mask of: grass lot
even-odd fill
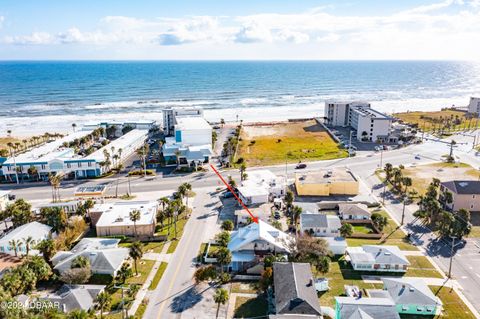
[[[165,224],[163,228],[161,227],[158,228],[157,235],[167,235],[169,232],[168,239],[169,240],[171,240],[170,245],[167,251],[167,253],[172,253],[174,252],[183,233],[184,228],[188,220],[183,214],[182,218],[177,221],[177,239],[173,239],[175,238],[175,231],[174,233],[175,228],[173,223]]]
[[[247,162],[247,166],[255,166],[285,163],[286,158],[289,163],[296,163],[301,160],[303,161],[322,160],[346,157],[347,153],[346,150],[340,148],[324,129],[313,120],[307,121],[257,126],[244,126],[241,136],[241,140],[236,158],[243,157]]]
[[[377,212],[388,218],[388,224],[383,231],[385,236],[381,239],[368,239],[348,238],[346,239],[349,247],[355,247],[365,245],[394,245],[398,246],[402,250],[418,250],[418,248],[411,244],[406,237],[404,232],[400,229],[398,227],[394,220],[390,218],[390,217],[386,212],[381,210],[377,210]]]
[[[404,176],[412,177],[412,188],[416,190],[419,195],[423,195],[433,178],[434,177],[440,179],[440,181],[445,181],[455,179],[478,179],[480,175],[477,170],[465,163],[433,163],[435,164],[419,165],[415,167],[411,167],[403,169]]]
[[[144,299],[137,309],[137,310],[134,316],[135,319],[142,319],[143,316],[148,304],[148,301],[145,299]]]
[[[475,317],[468,308],[458,296],[456,292],[447,287],[431,286],[429,287],[433,292],[436,295],[440,298],[443,303],[443,310],[441,315],[434,317],[440,319],[446,318],[453,319],[474,319]]]
[[[473,226],[471,232],[468,236],[468,237],[473,238],[480,238],[480,226]]]
[[[435,126],[435,120],[440,120],[440,117],[446,118],[450,119],[453,114],[453,118],[458,117],[461,121],[460,125],[455,125],[451,128],[459,130],[464,128],[466,120],[468,121],[466,124],[468,125],[470,120],[466,119],[464,112],[457,111],[453,110],[441,110],[443,111],[425,112],[412,112],[396,113],[392,115],[398,118],[407,123],[413,124],[417,124],[420,129],[427,131],[432,131]],[[475,119],[471,123],[471,127],[474,127],[479,124]],[[436,123],[437,129],[438,129],[440,123]]]
[[[166,262],[162,262],[159,267],[152,281],[150,287],[149,285],[149,290],[155,290],[164,273],[166,269],[168,264]]]
[[[407,256],[407,258],[411,264],[408,269],[405,276],[414,277],[424,277],[443,278],[443,276],[436,270],[427,257],[423,256]]]
[[[371,226],[366,224],[365,225],[359,224],[352,224],[354,234],[355,233],[368,234],[375,233],[375,232]]]
[[[259,283],[257,282],[232,282],[231,287],[231,293],[257,293],[259,288]]]
[[[148,252],[161,253],[162,250],[165,243],[163,242],[142,242],[143,247],[143,251],[144,253]],[[119,246],[128,248],[130,247],[132,243],[120,243]]]
[[[256,298],[236,297],[235,303],[234,318],[246,318],[266,316],[267,315],[268,307],[267,301],[264,295],[260,295]]]
[[[380,289],[384,286],[381,284],[364,283],[361,277],[362,272],[354,271],[348,263],[347,263],[342,256],[341,258],[333,260],[330,265],[330,270],[326,275],[318,274],[318,277],[324,277],[328,278],[330,290],[326,292],[321,293],[319,298],[321,306],[335,307],[335,296],[341,296],[345,294],[345,285],[355,285],[362,289]],[[312,271],[315,275],[315,270],[313,266]]]
[[[18,139],[14,137],[0,137],[0,149],[4,149],[8,150],[9,149],[7,145],[10,142],[14,143],[18,142],[22,143],[21,139]]]

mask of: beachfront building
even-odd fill
[[[156,219],[156,215],[158,208],[158,201],[127,201],[125,202],[108,203],[100,204],[96,204],[91,210],[91,215],[100,215],[98,219],[95,223],[96,231],[97,236],[112,236],[116,235],[135,236],[135,234],[140,237],[153,237],[155,233]],[[136,210],[140,212],[140,219],[134,223],[130,218],[130,213]]]
[[[88,258],[90,262],[91,270],[93,274],[107,274],[114,277],[129,254],[128,248],[118,247],[120,240],[118,239],[104,238],[84,238],[69,251],[59,251],[52,257],[51,261],[54,267],[54,270],[61,274],[65,271],[71,268],[72,261],[79,256],[83,256]]]
[[[457,211],[461,209],[465,209],[471,212],[476,212],[480,211],[480,181],[468,180],[455,180],[453,181],[448,181],[440,183],[440,194],[439,198],[440,202],[453,211]],[[446,202],[446,193],[450,193],[452,197],[452,202]]]
[[[110,120],[108,121],[95,121],[84,123],[81,128],[81,130],[94,130],[98,128],[102,128],[106,131],[108,129],[112,129],[113,134],[115,137],[119,137],[134,129],[143,130],[154,130],[157,126],[157,122],[154,120],[148,120],[126,121],[122,121]]]
[[[270,198],[278,198],[284,196],[285,192],[285,181],[284,177],[279,177],[269,170],[256,170],[254,171],[248,171],[248,178],[241,183],[241,186],[237,187],[238,193],[240,198],[245,205],[257,205],[269,202]]]
[[[263,260],[263,256],[271,254],[288,254],[289,250],[289,243],[294,239],[289,235],[277,229],[261,220],[258,220],[258,223],[252,223],[233,232],[232,232],[230,241],[228,247],[232,254],[232,260],[229,268],[233,271],[241,271],[253,267]]]
[[[41,211],[40,210],[43,208],[59,208],[63,210],[67,215],[71,215],[76,214],[78,210],[82,203],[80,200],[71,200],[73,201],[58,202],[54,203],[42,204],[35,207],[34,210],[36,213]]]
[[[25,255],[27,250],[26,243],[27,238],[31,237],[32,241],[29,245],[29,254],[34,255],[38,255],[39,251],[35,249],[35,246],[43,240],[52,237],[53,234],[51,232],[52,227],[35,221],[20,226],[7,233],[2,237],[0,239],[0,253],[3,253],[11,255],[15,255],[15,248],[11,245],[14,241],[21,244],[17,246],[17,256]]]
[[[353,174],[351,171],[345,168],[336,168],[332,169],[320,169],[315,171],[298,173],[295,174],[295,183],[296,191],[299,196],[320,196],[343,195],[357,195],[359,191],[359,181]]]
[[[163,110],[163,129],[165,136],[170,136],[174,135],[175,131],[176,119],[178,117],[203,117],[203,108],[196,106],[186,106],[184,107],[174,107]]]
[[[277,262],[273,262],[273,282],[274,296],[272,303],[275,307],[274,313],[279,316],[273,316],[270,318],[284,318],[279,315],[285,315],[285,318],[322,318],[322,313],[314,282],[313,275],[311,271],[311,265],[307,263]]]
[[[162,147],[163,157],[168,165],[183,167],[197,167],[209,162],[212,152],[212,128],[208,122],[201,116],[177,116],[173,118],[175,122],[174,131],[174,137],[165,137],[165,142]]]
[[[9,158],[3,163],[1,169],[6,179],[12,181],[16,181],[17,174],[20,181],[21,180],[37,179],[47,181],[49,174],[63,174],[71,178],[90,178],[100,176],[115,166],[121,163],[143,145],[148,137],[149,131],[147,130],[134,129],[105,145],[98,143],[92,143],[97,148],[94,152],[88,155],[83,155],[79,150],[69,146],[73,142],[84,139],[90,139],[94,131],[90,130],[80,130],[70,134],[60,139],[52,141],[43,145]],[[105,156],[107,153],[108,159]]]
[[[346,250],[346,260],[349,260],[354,270],[363,271],[399,272],[405,273],[410,263],[402,251],[397,246],[381,245],[364,245],[360,247],[348,247]]]
[[[470,113],[479,115],[480,113],[480,97],[471,97],[470,100],[468,107],[468,112]]]
[[[370,103],[353,101],[349,102],[327,101],[325,103],[325,124],[333,126],[351,127],[356,133],[357,139],[361,141],[380,142],[393,142],[397,139],[390,136],[393,118],[386,115],[371,108]]]

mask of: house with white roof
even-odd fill
[[[340,236],[341,221],[338,216],[334,215],[330,215],[319,213],[312,213],[308,211],[300,214],[300,228],[302,232],[306,232],[313,236],[318,237],[336,237]]]
[[[410,263],[405,255],[397,246],[381,245],[364,245],[360,247],[348,247],[346,250],[346,258],[351,264],[354,270],[365,271],[399,272],[406,272]]]
[[[265,203],[269,201],[270,197],[274,198],[284,196],[285,188],[285,178],[276,176],[274,173],[269,170],[257,170],[253,171],[248,171],[248,176],[246,180],[242,181],[241,186],[237,187],[240,198],[245,205],[253,205]]]
[[[61,274],[65,271],[71,268],[71,264],[73,260],[80,256],[88,257],[91,267],[92,274],[107,274],[114,277],[129,254],[128,248],[118,247],[119,239],[101,238],[84,238],[69,251],[59,251],[52,257],[51,261],[54,267],[54,270]]]
[[[265,255],[272,254],[288,254],[290,249],[289,246],[294,239],[289,235],[275,228],[262,220],[258,220],[258,223],[252,223],[233,232],[232,232],[230,241],[228,247],[232,254],[232,261],[229,268],[234,271],[239,271],[244,270],[259,263]]]
[[[344,220],[370,220],[371,214],[367,206],[367,205],[360,203],[352,203],[354,204],[346,203],[340,203],[339,205],[338,203],[339,210],[338,214],[341,219]]]
[[[10,244],[11,240],[20,241],[22,244],[17,249],[18,255],[22,255],[26,254],[26,248],[25,241],[28,237],[32,237],[33,240],[30,246],[29,254],[39,254],[39,251],[35,249],[36,244],[40,243],[42,240],[50,238],[53,234],[51,232],[52,227],[35,221],[20,226],[14,229],[6,234],[0,238],[0,253],[5,253],[11,255],[15,255],[15,251]]]
[[[93,215],[100,214],[100,216],[95,225],[97,236],[111,236],[116,235],[135,236],[135,231],[137,236],[154,236],[156,223],[156,214],[158,210],[158,201],[126,201],[122,202],[97,204],[91,210]],[[137,209],[140,213],[140,219],[134,223],[130,218],[130,213]]]
[[[55,306],[62,312],[67,313],[74,310],[83,310],[87,311],[93,308],[95,304],[95,300],[98,294],[104,291],[105,287],[104,285],[90,285],[86,284],[78,285],[70,285],[65,284],[61,288],[54,292],[39,296],[37,300],[43,304]]]

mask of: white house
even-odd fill
[[[33,241],[30,244],[29,250],[30,248],[29,254],[36,255],[34,254],[39,254],[39,250],[34,249],[35,246],[43,240],[52,237],[51,231],[52,227],[42,224],[38,222],[34,221],[20,226],[11,231],[5,235],[0,239],[0,253],[5,253],[11,255],[15,255],[15,251],[10,244],[11,240],[19,241],[21,244],[17,247],[17,251],[18,255],[22,255],[26,254],[26,242],[25,242],[28,237],[31,237]]]
[[[305,232],[317,237],[336,237],[340,236],[341,221],[338,216],[332,215],[328,215],[320,213],[312,213],[307,211],[300,215],[300,228],[302,232]]]
[[[230,241],[228,247],[232,254],[232,261],[229,268],[234,271],[240,271],[258,264],[265,255],[272,254],[288,254],[290,242],[294,240],[291,236],[283,232],[260,220],[256,223],[252,223],[233,232],[232,232]]]
[[[348,247],[346,250],[346,259],[350,261],[353,269],[361,271],[371,271],[394,272],[406,272],[410,263],[404,254],[397,246],[381,245],[364,245],[360,247]]]
[[[343,220],[369,220],[371,216],[371,214],[366,205],[360,203],[356,204],[342,203],[338,205],[339,209],[339,214],[338,212],[339,217]]]
[[[163,156],[168,166],[169,165],[192,166],[203,165],[201,164],[208,162],[212,153],[212,129],[210,125],[203,117],[195,116],[189,117],[187,116],[183,117],[175,117],[175,128],[173,137],[166,137],[164,145],[162,147]]]
[[[248,171],[248,176],[237,189],[239,193],[239,197],[245,205],[252,205],[267,203],[271,197],[275,198],[284,196],[285,188],[285,181],[284,177],[279,177],[270,171],[268,170],[256,170],[254,171]]]
[[[91,210],[95,215],[97,212],[101,215],[96,223],[96,232],[97,236],[108,236],[119,235],[134,236],[136,231],[137,236],[154,236],[156,223],[156,215],[159,205],[157,201],[126,201],[124,202],[97,204]],[[137,209],[140,213],[140,219],[134,223],[130,218],[130,213]]]
[[[69,251],[59,251],[52,257],[51,261],[55,270],[61,274],[65,271],[71,268],[71,264],[74,259],[80,256],[86,257],[89,259],[92,273],[97,274],[106,274],[116,276],[116,274],[125,260],[129,257],[129,252],[128,248],[118,247],[119,239],[99,238],[84,238]]]
[[[469,113],[473,113],[480,114],[480,97],[471,97],[470,100],[468,107],[468,111]]]
[[[358,140],[374,142],[378,141],[387,142],[391,141],[390,133],[393,120],[394,119],[371,108],[370,103],[353,101],[351,102],[325,101],[325,123],[328,125],[337,126],[350,127],[356,132]]]

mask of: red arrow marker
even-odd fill
[[[255,217],[246,206],[242,201],[235,193],[231,186],[227,183],[217,170],[214,168],[212,164],[210,164],[210,166],[216,174],[218,176],[228,189],[234,196],[241,205],[248,213],[251,217],[253,222],[256,223],[258,223],[258,217]]]

